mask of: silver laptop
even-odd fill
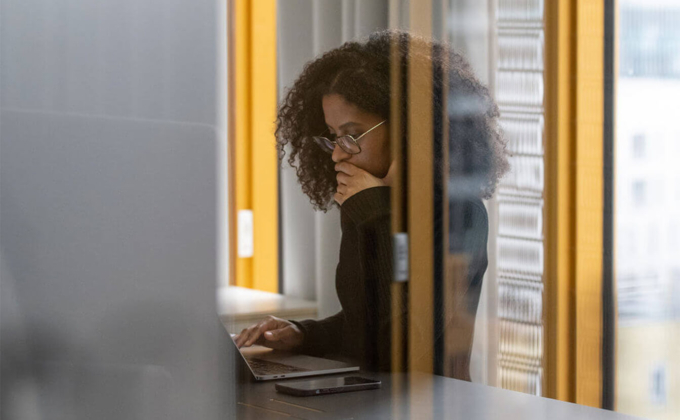
[[[332,374],[359,370],[359,366],[348,363],[327,359],[270,349],[266,347],[257,345],[247,347],[237,348],[256,380],[268,380],[286,378]],[[234,334],[231,334],[233,343]]]

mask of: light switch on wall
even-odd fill
[[[253,214],[252,210],[239,210],[237,218],[238,230],[238,257],[243,258],[248,258],[253,257]]]

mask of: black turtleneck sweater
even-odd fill
[[[336,290],[343,310],[333,316],[320,320],[293,321],[305,333],[301,352],[312,355],[339,354],[357,360],[363,369],[374,370],[389,370],[391,349],[391,286],[393,269],[390,209],[390,187],[374,187],[362,191],[347,199],[341,207],[341,220],[342,236],[339,261],[336,271]],[[459,368],[450,375],[462,379],[469,379],[469,360],[472,343],[472,331],[484,273],[487,266],[487,251],[488,221],[485,209],[480,199],[450,202],[449,253],[463,254],[468,263],[467,283],[461,302],[465,303],[460,309],[473,316],[461,317],[473,320],[461,333],[460,325],[456,329],[456,335],[460,340],[464,350],[455,363]],[[444,325],[435,341],[444,340],[448,322],[444,321]]]

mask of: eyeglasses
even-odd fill
[[[374,126],[356,138],[351,135],[346,135],[335,138],[335,141],[324,136],[313,136],[314,141],[318,144],[320,148],[330,154],[333,153],[336,144],[341,147],[342,150],[350,154],[357,154],[361,152],[361,148],[357,142],[373,130],[388,121],[383,119],[383,121]],[[336,135],[331,134],[332,138]]]

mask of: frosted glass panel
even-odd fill
[[[513,70],[533,70],[542,71],[544,68],[544,59],[543,55],[544,39],[542,30],[530,30],[526,31],[518,30],[505,30],[498,33],[498,67],[502,69]]]
[[[544,161],[542,157],[526,156],[514,156],[510,158],[511,170],[503,179],[500,184],[504,187],[515,190],[539,194],[543,192],[544,184]]]
[[[498,242],[498,265],[499,271],[513,272],[523,274],[534,274],[539,275],[543,273],[543,264],[544,258],[542,241],[535,241],[503,237],[499,237]]]
[[[542,329],[539,325],[534,325],[518,322],[503,320],[501,323],[501,350],[506,354],[520,359],[539,360],[542,356]]]
[[[499,202],[499,234],[534,239],[542,239],[543,211],[543,207],[540,201],[530,201],[503,201]]]
[[[542,297],[543,287],[541,283],[537,282],[513,279],[511,278],[501,278],[498,291],[500,304],[499,317],[509,320],[540,325],[542,321]]]
[[[616,411],[653,420],[680,420],[680,298],[680,227],[678,223],[680,212],[680,129],[678,122],[680,87],[680,1],[637,1],[625,0],[616,3],[617,54],[619,59],[618,73],[615,77],[614,134],[614,189],[613,193],[615,257],[613,263],[617,302],[616,352],[605,356],[615,357],[616,369],[615,377]]]
[[[500,319],[498,378],[501,387],[518,391],[541,395],[543,352],[543,274],[544,270],[543,197],[545,184],[544,177],[544,82],[544,0],[497,0],[497,21],[495,91],[501,114],[500,125],[507,141],[511,170],[501,181],[497,200],[498,218],[497,259],[498,297],[498,315]]]
[[[500,120],[500,124],[506,137],[508,149],[512,154],[528,154],[543,155],[544,119],[542,115],[527,115],[504,113]]]
[[[523,21],[542,20],[543,16],[544,4],[544,0],[498,0],[498,17],[500,20],[517,21]]]
[[[506,105],[531,106],[541,106],[543,101],[544,86],[543,83],[543,74],[535,72],[511,71],[500,70],[497,75],[497,84],[498,88],[497,99],[499,103]]]
[[[515,363],[504,360],[500,362],[500,380],[502,388],[510,389],[518,391],[537,395],[541,395],[542,369],[539,367],[528,368],[524,363]]]

